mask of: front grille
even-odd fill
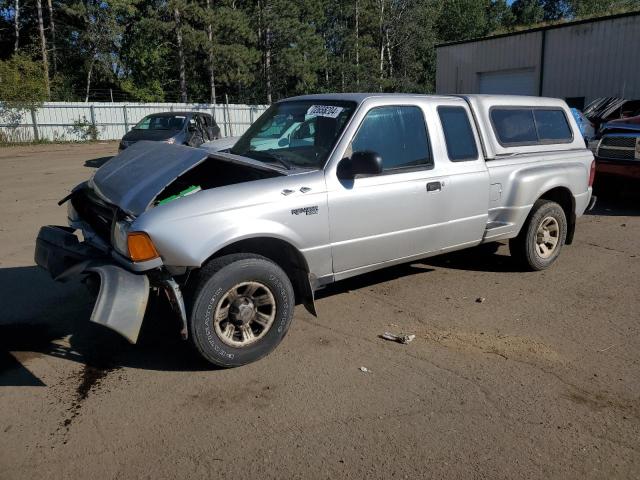
[[[596,155],[597,157],[602,159],[631,161],[635,159],[635,149],[637,137],[633,136],[604,136],[599,145]]]
[[[601,142],[601,146],[621,147],[635,149],[636,137],[624,137],[604,136]]]
[[[76,192],[71,199],[72,205],[82,220],[88,224],[104,241],[109,242],[110,238],[112,222],[116,214],[116,207],[108,204],[103,201],[98,197],[89,189],[83,189]]]
[[[634,160],[634,150],[628,149],[615,149],[603,148],[601,147],[598,151],[598,158],[606,159],[623,160]]]

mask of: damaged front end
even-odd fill
[[[220,186],[283,175],[279,170],[249,159],[233,158],[219,159],[203,150],[182,146],[161,144],[157,142],[138,142],[115,157],[98,169],[92,179],[76,187],[60,204],[67,202],[69,226],[46,226],[41,228],[36,241],[35,260],[38,265],[48,270],[54,279],[63,281],[73,276],[92,276],[101,282],[91,320],[115,330],[133,343],[137,342],[151,289],[163,290],[181,323],[182,338],[187,336],[186,312],[180,285],[188,276],[189,269],[185,266],[164,264],[162,253],[157,251],[153,241],[146,232],[136,230],[137,221],[150,209],[162,208],[178,199]]]
[[[35,260],[37,264],[47,270],[56,281],[65,281],[77,275],[97,275],[100,280],[98,295],[90,320],[103,325],[119,333],[132,343],[136,343],[145,313],[149,295],[150,285],[147,275],[134,273],[116,264],[108,253],[79,239],[74,233],[76,229],[71,227],[53,226],[44,226],[40,230],[36,241]]]
[[[149,239],[142,239],[152,251],[145,255],[144,244],[131,245],[130,234],[136,237],[145,237],[144,232],[130,232],[134,219],[99,197],[84,183],[75,188],[73,193],[60,202],[68,202],[68,216],[69,226],[42,226],[36,240],[35,263],[48,271],[54,280],[63,282],[77,276],[99,280],[96,303],[89,320],[107,327],[122,335],[131,343],[136,343],[140,332],[151,289],[163,289],[181,324],[181,336],[186,339],[187,333],[185,307],[179,285],[162,261]],[[130,246],[135,247],[135,251],[130,251]]]

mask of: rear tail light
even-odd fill
[[[588,182],[589,187],[592,187],[595,179],[596,167],[596,162],[594,159],[591,164],[589,178],[589,184]]]

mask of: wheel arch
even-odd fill
[[[570,189],[563,186],[559,186],[549,189],[541,195],[538,199],[549,200],[559,204],[564,211],[567,221],[567,232],[565,244],[570,245],[573,241],[575,230],[576,219],[575,210],[575,199]]]
[[[284,270],[293,286],[296,299],[296,303],[302,303],[311,314],[316,315],[313,289],[308,262],[300,250],[290,243],[280,238],[269,236],[257,236],[238,240],[226,245],[215,252],[205,261],[203,265],[215,258],[236,253],[244,253],[260,255],[274,262]]]

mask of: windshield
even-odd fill
[[[183,128],[186,118],[184,115],[180,116],[181,115],[164,115],[158,116],[150,115],[143,118],[134,128],[136,130],[180,130]]]
[[[232,149],[231,153],[270,163],[276,163],[288,168],[310,168],[319,169],[323,167],[339,136],[356,107],[355,101],[290,101],[272,105],[249,129],[238,141]]]

